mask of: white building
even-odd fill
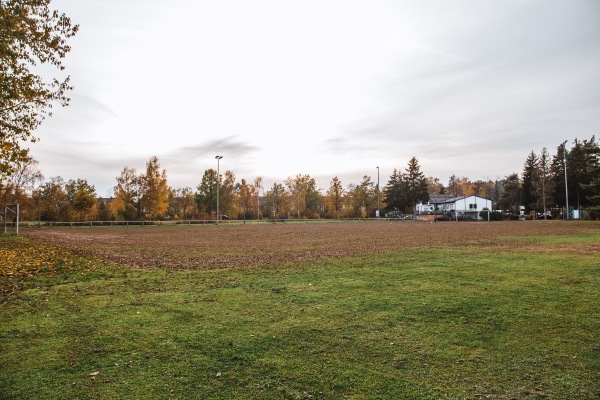
[[[475,195],[469,196],[458,196],[436,195],[432,195],[429,201],[425,204],[421,203],[417,204],[416,208],[417,218],[420,219],[418,215],[433,215],[442,216],[446,219],[466,219],[483,220],[487,219],[480,216],[480,212],[485,209],[492,211],[492,201]]]

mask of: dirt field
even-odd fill
[[[25,231],[26,236],[56,244],[69,249],[135,267],[180,269],[193,268],[218,268],[234,266],[267,265],[275,263],[324,258],[363,255],[412,247],[494,246],[526,248],[535,251],[563,251],[581,254],[600,254],[600,243],[544,247],[541,243],[522,241],[516,244],[513,238],[533,236],[574,236],[600,230],[600,222],[530,221],[515,221],[511,222],[483,222],[479,223],[451,222],[430,223],[418,222],[356,222],[334,223],[297,223],[195,226],[106,227],[98,228],[62,228]]]

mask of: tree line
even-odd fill
[[[275,183],[269,188],[263,187],[263,178],[237,179],[233,171],[227,170],[219,176],[215,169],[207,169],[196,187],[172,187],[168,185],[166,170],[162,169],[156,156],[150,158],[143,173],[126,166],[116,178],[112,198],[98,198],[94,186],[84,179],[64,181],[61,177],[54,177],[42,183],[43,177],[35,160],[29,159],[18,164],[16,171],[0,182],[0,204],[21,203],[22,220],[66,221],[102,220],[106,221],[215,219],[217,210],[217,185],[219,190],[219,207],[222,218],[241,219],[265,219],[364,218],[376,216],[376,210],[380,209],[383,217],[393,210],[411,215],[417,202],[426,203],[433,195],[460,196],[474,195],[493,200],[494,208],[502,211],[506,217],[519,214],[519,206],[524,206],[527,212],[559,216],[568,199],[570,208],[585,208],[593,219],[600,217],[600,148],[594,136],[590,140],[575,140],[569,150],[566,141],[557,146],[555,154],[551,156],[546,148],[537,153],[533,151],[526,157],[522,172],[509,174],[500,179],[473,180],[452,175],[446,185],[437,178],[424,174],[416,157],[411,158],[403,170],[394,169],[386,183],[380,189],[370,176],[365,175],[360,183],[351,183],[345,186],[338,177],[333,177],[327,190],[318,188],[314,178],[306,174],[300,174]]]

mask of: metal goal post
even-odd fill
[[[9,219],[13,221],[10,224],[12,227],[16,229],[16,234],[19,235],[19,223],[20,211],[19,204],[9,204],[4,207],[4,233],[7,233],[7,231],[9,224]]]

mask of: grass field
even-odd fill
[[[0,236],[1,283],[0,340],[0,399],[427,399],[431,398],[560,399],[597,399],[600,395],[600,224],[592,222],[525,222],[503,223],[363,223],[173,227],[69,228],[26,232],[26,237]]]

